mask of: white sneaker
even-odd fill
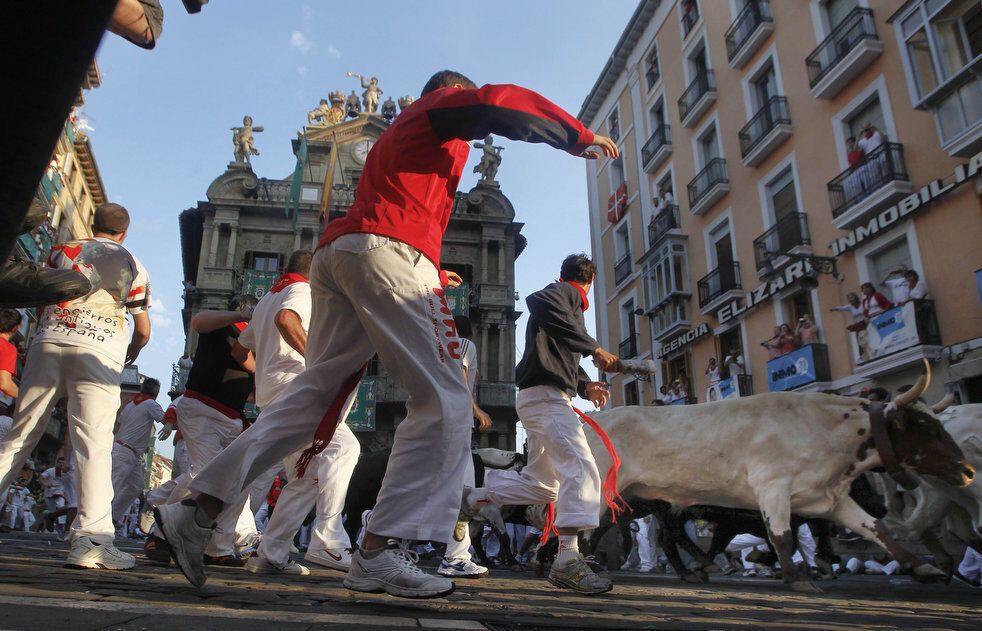
[[[352,563],[352,554],[350,549],[308,549],[304,558],[306,562],[315,564],[339,571],[348,572]]]
[[[343,582],[344,586],[354,591],[374,593],[387,593],[394,596],[409,598],[435,598],[447,596],[454,591],[454,583],[448,579],[427,574],[420,570],[416,564],[418,557],[402,544],[397,548],[387,548],[372,558],[366,558],[361,550],[352,556],[351,568]]]
[[[449,559],[443,558],[441,562],[440,566],[437,572],[439,575],[457,578],[468,578],[475,579],[484,577],[489,574],[489,569],[476,563],[469,559]]]
[[[124,570],[133,568],[135,564],[135,557],[116,548],[111,538],[97,539],[87,536],[78,536],[71,543],[70,552],[64,566],[69,568],[80,569],[99,569]]]
[[[154,509],[154,513],[159,535],[163,537],[171,547],[175,562],[192,585],[199,587],[203,586],[207,579],[204,570],[204,549],[212,537],[213,526],[206,528],[199,526],[195,520],[197,505],[193,500],[185,500],[179,503],[163,505]]]
[[[246,570],[255,574],[274,575],[284,574],[285,575],[296,575],[305,576],[310,575],[310,569],[291,560],[281,566],[273,563],[262,557],[257,555],[248,559],[245,565]]]
[[[254,554],[258,549],[262,540],[262,533],[252,533],[245,536],[242,540],[235,543],[235,553],[238,558],[248,558]]]

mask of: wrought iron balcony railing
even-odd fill
[[[700,308],[712,302],[729,291],[742,289],[740,277],[739,265],[738,261],[730,261],[721,264],[697,282]]]
[[[615,280],[615,285],[618,285],[626,279],[630,275],[632,268],[631,255],[629,251],[615,264],[614,274]]]
[[[637,348],[637,336],[633,334],[621,341],[618,346],[618,356],[623,359],[629,359],[637,356],[638,353]]]
[[[767,102],[750,120],[739,132],[739,141],[741,153],[741,157],[745,157],[753,151],[767,135],[779,125],[784,124],[790,125],[791,121],[787,98],[782,96],[772,96]]]
[[[858,163],[845,171],[827,184],[833,217],[838,217],[889,183],[897,181],[909,182],[909,175],[906,169],[902,145],[898,143],[885,143],[866,156]]]
[[[654,246],[669,230],[680,228],[679,207],[673,204],[663,208],[654,215],[648,226],[648,244],[649,248]]]
[[[685,120],[688,114],[708,92],[716,90],[714,71],[706,69],[699,72],[697,74],[678,100],[679,114],[680,120]]]
[[[858,6],[831,32],[805,60],[809,81],[809,86],[814,87],[831,71],[846,58],[859,42],[869,39],[878,40],[872,10]]]
[[[729,182],[726,166],[726,160],[722,158],[715,158],[706,165],[687,186],[687,189],[690,208],[694,206],[717,184]]]
[[[746,43],[759,26],[766,22],[773,22],[773,17],[770,10],[770,6],[768,0],[751,0],[742,10],[724,35],[726,45],[728,60],[732,60]]]
[[[670,126],[666,123],[662,123],[654,131],[642,148],[642,164],[643,168],[647,168],[652,159],[663,146],[671,144]]]
[[[783,217],[774,225],[753,241],[757,271],[767,268],[772,259],[788,252],[797,247],[811,244],[807,221],[807,214],[800,212],[792,212]]]

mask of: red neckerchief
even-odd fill
[[[299,282],[307,283],[309,280],[300,274],[294,273],[285,273],[279,277],[271,287],[270,292],[273,293],[277,293],[281,291],[291,284]]]
[[[586,292],[582,286],[572,281],[566,280],[564,282],[571,285],[576,288],[582,299],[582,310],[585,312],[589,307],[589,301]]]
[[[234,328],[240,333],[248,326],[248,322],[242,321],[244,322],[237,322],[233,324]]]
[[[134,397],[132,402],[136,405],[138,405],[143,402],[154,398],[147,394],[139,393]]]

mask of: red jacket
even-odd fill
[[[465,165],[470,147],[467,141],[495,134],[515,140],[546,143],[575,155],[582,153],[594,140],[594,134],[571,115],[535,92],[513,85],[486,85],[478,89],[441,88],[422,97],[405,110],[381,136],[369,154],[356,191],[356,199],[345,216],[328,223],[317,247],[323,246],[348,233],[371,233],[396,239],[415,247],[438,268],[443,235],[448,223],[460,177]]]

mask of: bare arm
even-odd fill
[[[197,333],[208,333],[236,323],[242,321],[247,321],[249,318],[237,311],[201,311],[195,314],[191,321],[191,326]]]
[[[13,379],[11,373],[5,370],[0,370],[0,392],[10,397],[17,398],[19,393],[19,389],[17,384]]]
[[[472,395],[471,397],[472,413],[474,417],[478,420],[478,431],[485,432],[491,428],[493,423],[489,415],[484,410],[480,408],[476,400]],[[468,370],[464,365],[462,367],[465,383],[468,383]]]
[[[148,342],[150,338],[151,329],[151,325],[148,313],[144,311],[140,313],[133,314],[134,331],[126,353],[126,363],[131,364],[136,360],[142,349]]]
[[[256,365],[255,364],[255,358],[252,352],[236,341],[231,350],[231,355],[242,368],[251,374],[255,374]]]
[[[275,317],[274,321],[277,328],[286,343],[304,357],[307,340],[307,333],[303,326],[301,318],[296,312],[290,309],[281,309]]]

